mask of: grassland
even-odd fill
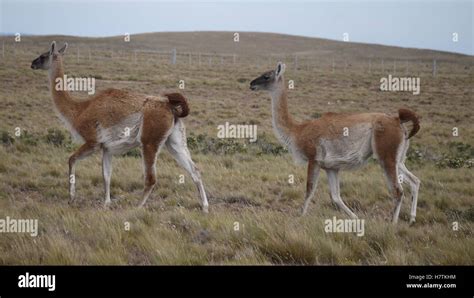
[[[472,57],[440,52],[346,43],[270,34],[243,34],[238,47],[229,42],[232,33],[205,32],[137,35],[132,45],[124,45],[119,38],[85,39],[70,37],[25,37],[16,47],[14,56],[11,41],[4,37],[7,45],[5,57],[0,58],[1,103],[0,118],[0,217],[39,219],[40,234],[34,238],[24,234],[0,234],[0,264],[388,264],[474,264],[473,158],[474,120]],[[288,154],[281,150],[272,132],[270,102],[267,94],[250,92],[248,81],[274,65],[273,56],[261,58],[260,53],[271,50],[276,59],[291,59],[293,53],[309,53],[297,69],[289,67],[285,78],[295,80],[295,89],[289,92],[290,112],[299,120],[314,118],[327,111],[377,111],[393,113],[401,107],[409,107],[422,115],[422,129],[412,140],[407,167],[421,179],[417,224],[409,226],[409,191],[396,227],[389,220],[393,206],[379,167],[372,160],[363,170],[342,173],[342,198],[366,223],[363,238],[349,233],[324,233],[324,219],[346,217],[330,202],[326,176],[322,175],[316,196],[306,217],[299,216],[305,188],[305,168],[295,165]],[[179,79],[186,82],[184,93],[190,101],[191,113],[185,120],[194,160],[201,170],[210,201],[210,215],[200,213],[197,193],[190,177],[181,185],[178,177],[184,173],[165,150],[160,154],[157,164],[158,184],[145,209],[138,209],[143,185],[142,163],[138,151],[113,159],[112,193],[114,202],[109,210],[102,209],[103,188],[99,154],[77,163],[77,203],[67,204],[67,159],[78,145],[73,143],[54,112],[47,85],[47,73],[30,70],[30,62],[46,49],[52,39],[71,43],[65,62],[67,75],[96,77],[98,90],[112,87],[152,94],[176,90]],[[135,48],[153,49],[158,47],[193,52],[237,53],[239,58],[236,64],[179,63],[175,66],[158,59],[144,59],[134,62],[126,51]],[[369,73],[366,68],[369,61],[408,61],[410,67],[397,75],[419,76],[421,80],[421,95],[379,91],[380,78],[389,74],[374,66]],[[240,141],[226,141],[216,145],[217,125],[226,123],[257,123],[260,141],[256,146]],[[76,58],[76,48],[102,48],[93,52],[105,56],[109,50],[123,51],[123,55],[107,60]],[[331,60],[349,62],[345,72],[339,65],[332,73]],[[429,62],[438,60],[438,76],[432,77]],[[295,184],[288,183],[289,175],[295,175]],[[23,133],[17,138],[14,133],[18,126]],[[453,231],[453,222],[458,222],[459,230]],[[455,126],[460,135],[451,135]],[[234,230],[236,221],[241,228]]]

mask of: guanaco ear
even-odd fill
[[[65,42],[64,46],[60,49],[57,51],[61,54],[64,54],[68,46],[68,44],[69,43]]]
[[[276,77],[277,78],[278,78],[284,74],[286,67],[285,63],[279,62],[275,71]]]
[[[56,46],[56,42],[54,40],[51,44],[50,53],[51,56],[55,51]]]

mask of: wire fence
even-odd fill
[[[220,66],[246,66],[259,68],[266,67],[274,67],[277,61],[284,61],[288,68],[296,72],[301,71],[322,71],[328,73],[341,73],[352,72],[375,73],[412,76],[429,75],[434,77],[442,73],[448,73],[469,74],[471,67],[451,61],[445,61],[427,57],[422,59],[404,58],[389,58],[367,57],[355,60],[342,57],[327,55],[323,57],[310,53],[299,53],[256,55],[245,55],[202,52],[179,51],[175,48],[167,49],[107,48],[106,47],[77,44],[68,48],[68,56],[73,58],[78,63],[85,61],[123,61],[137,64],[148,63],[156,63],[183,66],[211,67]],[[47,49],[49,44],[43,43],[28,44],[2,41],[1,58],[31,56],[31,49]]]

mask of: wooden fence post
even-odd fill
[[[176,65],[176,59],[177,51],[175,47],[172,51],[171,63],[174,65],[175,63]]]

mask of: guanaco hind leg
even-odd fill
[[[315,162],[314,160],[310,160],[308,163],[307,176],[307,182],[305,200],[302,209],[302,215],[304,216],[307,212],[310,203],[316,191],[319,178],[320,168]]]
[[[145,178],[145,184],[143,194],[143,199],[139,207],[143,207],[154,188],[156,184],[156,169],[155,167],[156,157],[159,151],[159,144],[152,142],[154,143],[143,144],[142,150],[144,166]]]
[[[201,204],[202,210],[207,214],[209,206],[205,190],[202,182],[201,175],[198,169],[195,165],[191,158],[191,156],[187,147],[186,139],[185,128],[181,121],[178,120],[171,134],[166,141],[166,145],[168,150],[178,163],[182,167],[188,172],[196,186],[199,192],[201,200]]]
[[[103,148],[103,154],[102,165],[104,184],[105,198],[104,207],[105,207],[109,206],[111,202],[110,195],[110,186],[112,170],[112,163],[111,165],[112,158],[112,154],[105,148]]]

